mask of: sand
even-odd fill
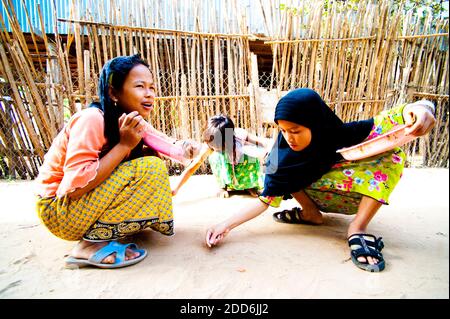
[[[76,270],[64,269],[63,258],[76,243],[61,240],[49,233],[39,221],[34,210],[33,182],[0,182],[0,200],[2,207],[0,218],[0,298],[197,298],[264,298],[359,298],[366,299],[389,298],[449,298],[449,174],[447,169],[405,169],[404,176],[391,196],[391,205],[383,207],[369,226],[369,231],[384,238],[385,246],[383,253],[387,263],[385,271],[378,273],[369,273],[355,267],[350,259],[346,238],[346,228],[352,217],[336,214],[327,214],[323,226],[290,225],[273,222],[272,214],[278,210],[271,208],[257,218],[233,230],[219,247],[209,250],[203,242],[206,228],[222,220],[254,199],[247,196],[237,195],[224,199],[215,197],[216,187],[214,177],[205,175],[192,177],[174,199],[175,235],[170,237],[148,230],[134,236],[133,241],[149,251],[149,256],[139,264],[125,268],[113,270],[90,268]],[[284,201],[281,209],[293,207],[294,201]]]

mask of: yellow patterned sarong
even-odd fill
[[[173,218],[171,189],[167,169],[163,161],[156,157],[148,156],[125,162],[119,165],[107,179],[93,190],[76,199],[71,199],[66,196],[59,198],[55,197],[47,198],[39,198],[37,202],[37,209],[39,217],[46,226],[55,236],[67,240],[81,240],[96,241],[115,240],[138,232],[146,228],[150,228],[165,235],[173,235]]]

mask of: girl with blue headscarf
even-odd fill
[[[98,88],[99,102],[74,114],[53,142],[46,156],[37,179],[37,210],[40,218],[46,227],[56,236],[63,239],[79,241],[66,260],[66,266],[71,267],[95,266],[102,268],[116,268],[132,265],[144,259],[147,254],[146,249],[139,249],[136,244],[122,244],[117,241],[149,227],[165,235],[173,235],[173,220],[171,192],[167,170],[163,161],[158,156],[144,156],[157,154],[145,147],[142,140],[143,132],[150,131],[170,141],[177,142],[161,132],[158,132],[146,121],[153,107],[155,96],[155,79],[146,62],[137,55],[116,57],[105,64],[100,75]],[[186,156],[191,151],[186,147]]]
[[[357,266],[368,271],[383,271],[385,264],[381,251],[383,244],[380,238],[366,232],[368,224],[381,206],[388,203],[388,199],[400,178],[405,162],[405,153],[398,147],[378,155],[356,161],[345,161],[337,150],[357,144],[380,135],[401,124],[408,125],[408,133],[417,136],[425,134],[434,126],[434,106],[428,101],[400,105],[384,112],[368,120],[344,123],[340,120],[315,91],[307,88],[292,90],[280,100],[276,107],[274,120],[280,130],[277,140],[268,157],[263,192],[253,204],[244,208],[235,215],[207,230],[206,242],[209,247],[218,243],[232,229],[264,212],[269,206],[279,207],[282,200],[294,197],[302,207],[275,213],[273,217],[277,222],[317,225],[323,223],[322,211],[356,215],[350,224],[347,233],[352,259]]]

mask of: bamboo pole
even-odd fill
[[[21,70],[21,78],[23,75],[23,83],[27,85],[23,87],[27,89],[24,90],[26,95],[28,95],[28,100],[32,102],[30,105],[34,108],[33,112],[40,131],[42,137],[44,142],[44,146],[49,147],[53,138],[57,133],[54,126],[53,126],[48,122],[49,120],[46,115],[45,109],[43,104],[38,90],[27,64],[23,64],[22,62],[25,59],[16,41],[12,46],[9,47],[14,63],[17,69]]]
[[[96,74],[100,73],[103,64],[102,62],[101,47],[99,39],[99,33],[100,33],[96,26],[92,26],[92,36],[94,40],[93,46],[95,51],[95,54],[96,68],[94,68],[94,74]],[[105,62],[107,61],[106,59]]]
[[[215,37],[213,38],[214,50],[214,75],[215,93],[216,95],[220,95],[220,78],[219,80],[220,74],[220,68],[219,61],[220,57],[219,48],[220,45],[219,38]],[[216,114],[220,114],[221,113],[219,99],[216,99],[215,104],[216,102],[216,111],[215,109]]]
[[[21,130],[21,123],[17,116],[12,103],[7,103],[6,106],[9,105],[10,110],[7,114],[9,115],[10,120],[2,121],[5,122],[13,123],[8,131],[12,133],[11,136],[15,142],[13,147],[8,150],[14,151],[15,159],[18,163],[19,168],[18,172],[22,179],[26,179],[27,175],[30,176],[35,176],[33,173],[37,174],[37,171],[32,169],[31,160],[29,164],[25,158],[34,155],[29,152],[25,143],[26,142],[26,138]]]
[[[86,108],[90,104],[92,100],[91,93],[91,79],[90,74],[91,76],[90,59],[90,51],[88,50],[84,50],[84,69],[85,79],[84,77],[85,83],[84,85],[85,89],[85,101],[84,105]]]
[[[23,34],[21,31],[20,25],[17,19],[17,14],[16,14],[12,0],[2,0],[9,23],[11,28],[13,32],[14,37],[20,46],[20,48],[24,51],[27,56],[30,56],[30,52],[29,52],[27,44]],[[38,77],[31,59],[29,59],[22,62],[28,64],[31,71],[34,77]],[[11,13],[9,12],[8,8],[10,9]]]
[[[1,37],[3,42],[5,43],[9,43],[11,42],[11,38],[8,32],[7,31],[6,25],[2,14],[0,14],[0,26],[1,24],[0,33]]]
[[[78,79],[78,89],[81,95],[85,94],[84,81],[84,77],[83,62],[82,58],[83,54],[82,51],[82,47],[80,33],[80,24],[74,24],[74,33],[76,52],[77,65]]]
[[[40,56],[36,41],[34,29],[29,16],[28,11],[26,4],[27,3],[23,0],[21,0],[22,4],[23,5],[26,17],[30,30],[30,32],[32,39],[34,47],[38,60],[39,65],[41,70],[44,70],[42,62]]]
[[[1,61],[3,62],[2,70],[1,74],[5,74],[12,89],[14,98],[17,106],[18,111],[22,121],[26,128],[26,130],[29,135],[31,141],[38,155],[43,159],[44,152],[39,141],[39,139],[32,126],[31,120],[28,116],[17,86],[7,59],[5,50],[2,44],[0,42],[0,56],[2,57]]]
[[[0,118],[1,122],[6,124],[0,126],[0,137],[4,143],[6,147],[4,149],[4,154],[7,158],[9,165],[9,175],[16,177],[16,171],[19,176],[21,169],[16,167],[20,165],[20,158],[16,157],[14,143],[12,142],[13,138],[11,134],[12,129],[10,128],[12,121],[6,119],[6,116],[4,116],[3,110],[0,106]]]
[[[110,24],[83,20],[71,19],[58,18],[58,21],[63,22],[76,23],[80,25],[94,25],[94,24],[98,26],[102,25],[106,27],[115,27],[119,29],[128,29],[136,31],[139,30],[150,31],[155,32],[159,34],[165,34],[174,35],[172,34],[187,36],[210,36],[224,38],[252,38],[252,35],[248,34],[233,34],[221,33],[213,32],[215,33],[204,32],[184,31],[173,29],[148,28],[139,27],[122,25],[117,24],[117,25]]]
[[[305,39],[285,40],[264,41],[264,44],[272,44],[270,45],[277,44],[287,44],[292,43],[313,42],[340,42],[351,41],[364,40],[368,40],[377,39],[376,35],[372,35],[374,36],[357,37],[353,38],[325,38]]]
[[[446,33],[441,33],[427,34],[423,34],[419,35],[419,34],[416,35],[400,36],[397,37],[396,40],[404,40],[419,39],[436,37],[447,36],[448,38],[449,34],[448,32]]]
[[[120,55],[127,55],[126,38],[125,28],[122,27],[117,29],[120,36]]]
[[[189,106],[187,102],[187,95],[188,97],[187,88],[187,82],[186,75],[182,73],[181,80],[181,89],[180,110],[180,115],[179,115],[181,122],[180,133],[182,138],[187,138],[188,134],[189,120]]]

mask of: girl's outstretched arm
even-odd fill
[[[195,172],[212,152],[214,151],[205,144],[203,144],[199,154],[185,169],[178,180],[175,186],[172,190],[172,195],[175,196],[179,190],[183,185]]]
[[[267,139],[259,137],[253,134],[249,133],[247,133],[247,141],[257,146],[261,147],[266,148],[268,143]]]
[[[207,231],[205,240],[208,247],[212,247],[218,243],[234,228],[240,225],[245,222],[250,220],[256,217],[265,211],[268,207],[270,206],[258,199],[254,199],[252,203],[244,207],[237,213],[229,218],[218,224],[214,226],[209,228]]]
[[[179,162],[186,166],[188,161],[189,160],[197,156],[200,150],[200,144],[194,142],[190,140],[179,140],[169,136],[153,127],[150,123],[146,122],[145,128],[142,133],[143,140],[146,145],[152,148],[160,154],[164,155],[169,158]]]
[[[275,138],[270,139],[270,138],[259,137],[253,134],[247,132],[246,141],[258,147],[258,149],[263,150],[265,150],[260,152],[262,154],[256,157],[260,158],[258,159],[265,160],[266,155],[271,151],[271,150],[275,141]]]

